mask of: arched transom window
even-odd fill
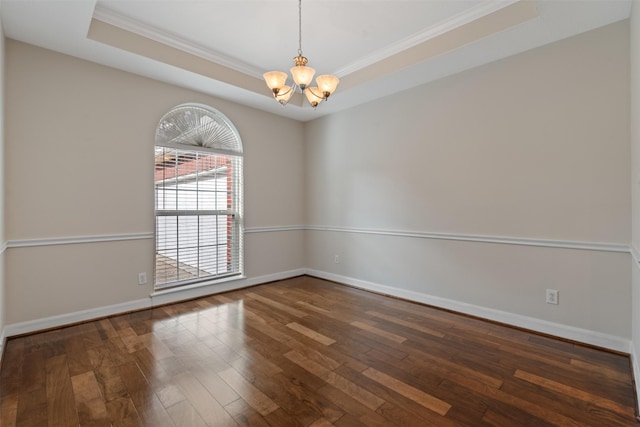
[[[160,289],[216,280],[242,274],[242,216],[243,212],[242,169],[243,150],[239,134],[231,122],[220,112],[210,107],[198,104],[183,104],[172,109],[162,117],[156,130],[155,149],[155,207],[156,229],[155,288]]]

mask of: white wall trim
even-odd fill
[[[636,267],[640,268],[640,253],[636,247],[632,244],[630,246],[630,253]]]
[[[244,230],[245,234],[310,230],[377,235],[401,237],[475,242],[572,249],[626,253],[631,253],[636,263],[640,263],[640,254],[638,250],[629,245],[616,243],[551,240],[507,237],[446,233],[440,233],[400,230],[373,229],[329,226],[321,226],[287,225],[283,226],[249,227]],[[134,233],[86,236],[78,236],[36,239],[11,240],[0,245],[0,255],[6,248],[14,248],[46,246],[136,240],[153,239],[154,233]]]
[[[244,232],[248,234],[255,233],[278,232],[287,231],[293,231],[306,230],[306,227],[301,225],[293,225],[289,226],[279,226],[257,227],[253,227],[245,228]]]
[[[4,354],[4,350],[7,338],[6,335],[6,327],[0,331],[0,366],[2,366],[3,358]]]
[[[637,413],[640,414],[640,367],[638,359],[638,355],[635,350],[635,345],[633,341],[630,344],[630,354],[635,388],[636,398],[636,404],[638,405],[636,408]],[[636,247],[632,243],[630,246],[630,252],[632,259],[632,263],[636,268],[640,269],[640,253]]]
[[[517,0],[487,0],[448,19],[413,34],[408,37],[363,57],[334,72],[335,75],[342,77],[399,53],[467,24],[486,16],[510,5],[516,3]]]
[[[95,235],[91,236],[79,236],[16,240],[11,240],[0,245],[0,254],[7,248],[17,248],[62,245],[89,243],[94,243],[135,240],[151,239],[155,238],[154,233],[127,233],[125,234]],[[300,225],[294,225],[290,226],[253,227],[245,229],[245,233],[260,233],[305,230],[307,227]]]
[[[7,244],[7,248],[16,248],[29,247],[46,246],[93,243],[134,240],[153,239],[154,237],[154,233],[129,233],[125,234],[100,235],[90,236],[78,236],[54,238],[31,239],[17,240],[10,240]]]
[[[620,337],[547,321],[475,305],[430,295],[414,291],[396,288],[332,273],[307,268],[306,274],[312,276],[345,284],[365,290],[376,292],[458,312],[550,335],[630,354],[631,348],[630,340]]]
[[[226,282],[182,289],[177,289],[172,292],[159,291],[151,294],[151,300],[152,306],[162,305],[201,297],[240,289],[264,283],[300,276],[306,273],[304,268],[249,278],[243,277],[226,281]]]
[[[640,367],[638,363],[638,355],[635,351],[635,346],[631,342],[630,348],[630,352],[631,363],[632,367],[636,397],[636,405],[640,405]],[[636,406],[637,413],[640,413],[640,406]]]
[[[631,248],[627,244],[573,241],[553,240],[491,236],[444,233],[392,230],[341,227],[323,226],[306,226],[306,230],[366,234],[415,238],[446,240],[465,241],[487,243],[559,248],[612,252],[629,253]]]
[[[20,322],[6,325],[1,336],[0,351],[5,339],[12,336],[20,335],[92,320],[137,310],[151,308],[155,306],[177,302],[243,288],[269,282],[303,275],[305,272],[304,268],[227,282],[222,284],[206,286],[169,293],[152,294],[147,298],[59,315],[42,318],[24,322]]]
[[[94,10],[93,18],[132,33],[212,62],[232,69],[257,78],[261,78],[263,70],[248,63],[229,56],[222,53],[197,44],[157,28],[128,17],[119,14],[99,4],[97,4]]]
[[[8,337],[28,333],[44,330],[100,318],[126,312],[148,308],[152,305],[150,298],[146,298],[137,300],[85,310],[42,318],[24,322],[9,324],[5,326],[5,336]]]

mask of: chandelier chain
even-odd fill
[[[302,30],[302,25],[301,21],[302,17],[302,14],[301,9],[302,11],[301,5],[301,1],[303,0],[299,0],[299,42],[298,55],[301,56],[302,56],[302,34],[301,36]]]

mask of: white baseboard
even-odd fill
[[[243,278],[236,280],[230,280],[226,282],[189,289],[175,291],[166,293],[161,291],[151,295],[152,306],[162,305],[202,297],[208,295],[236,290],[268,282],[290,278],[305,274],[305,269],[302,268],[293,270],[249,278]]]
[[[1,333],[0,352],[6,338],[13,336],[35,332],[100,318],[132,311],[150,308],[155,306],[187,300],[204,296],[243,288],[273,281],[299,276],[305,274],[304,268],[277,273],[227,282],[220,284],[200,287],[198,288],[153,295],[147,298],[65,314],[6,325]]]
[[[246,286],[253,286],[265,283],[301,276],[305,274],[306,270],[305,268],[299,268],[301,269],[296,269],[278,273],[260,276],[246,279]]]
[[[630,349],[630,355],[633,374],[634,384],[636,396],[636,413],[640,414],[640,397],[640,367],[638,363],[638,355],[635,350],[635,346],[631,342]]]
[[[630,340],[615,336],[547,321],[457,301],[408,290],[401,289],[327,272],[311,269],[306,269],[306,274],[312,276],[345,284],[365,290],[376,292],[401,298],[474,316],[558,337],[625,353],[630,353],[631,347]]]
[[[150,298],[137,300],[90,309],[59,315],[42,318],[29,321],[10,324],[6,325],[4,329],[4,334],[7,338],[13,336],[54,328],[62,326],[104,317],[121,313],[148,308],[152,305]]]
[[[2,330],[0,330],[0,366],[2,366],[2,362],[4,354],[4,350],[6,342],[5,328],[2,328]]]

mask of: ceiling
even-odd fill
[[[334,95],[314,110],[299,95],[284,108],[274,101],[261,76],[266,70],[289,70],[298,49],[298,4],[295,0],[1,0],[0,10],[4,30],[7,37],[112,67],[216,96],[301,121],[305,121],[335,112],[539,46],[627,18],[630,14],[632,0],[302,0],[302,51],[318,74],[334,74],[342,79]]]

